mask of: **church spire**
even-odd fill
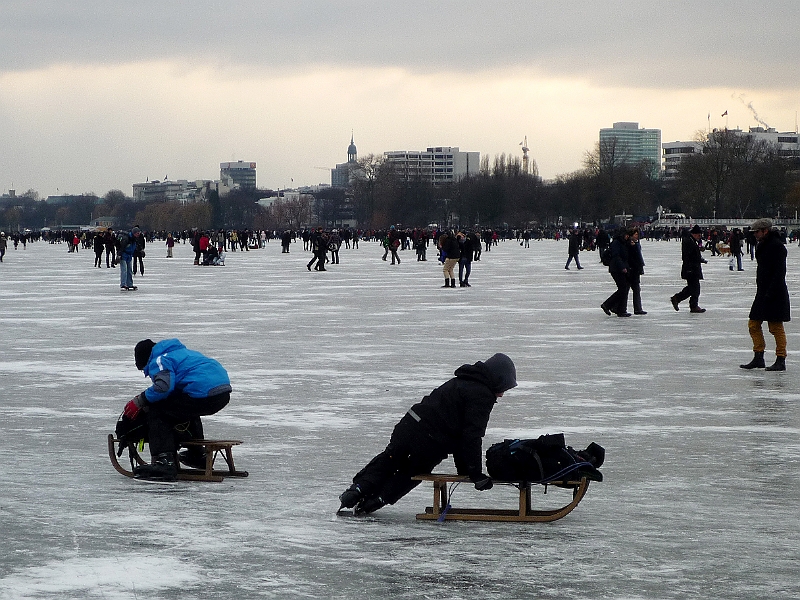
[[[357,151],[356,147],[354,143],[354,135],[351,129],[351,140],[350,144],[347,149],[348,163],[353,163],[357,161]]]

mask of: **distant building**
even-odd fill
[[[640,128],[638,122],[618,122],[613,124],[613,127],[600,129],[599,138],[601,149],[615,138],[617,143],[617,149],[622,151],[622,164],[636,165],[644,161],[649,164],[652,177],[656,178],[660,176],[661,170],[661,130]]]
[[[351,134],[351,141],[347,151],[347,162],[336,164],[335,168],[331,170],[331,187],[344,188],[349,186],[352,178],[357,167],[357,150],[355,145],[353,136]]]
[[[750,137],[756,140],[763,140],[777,147],[779,155],[787,159],[800,158],[800,135],[796,132],[779,132],[773,128],[766,128],[760,127],[750,127],[747,133],[738,128],[726,131],[735,135]],[[662,144],[663,152],[663,179],[668,180],[673,180],[677,177],[679,164],[689,156],[703,153],[703,143],[691,141],[677,141]],[[715,129],[707,137],[708,143],[713,143],[713,135],[719,131]]]
[[[702,153],[702,144],[698,142],[686,142],[677,141],[662,144],[663,152],[663,180],[673,180],[677,178],[679,165],[686,157]]]
[[[137,183],[133,184],[133,200],[137,203],[160,200],[175,201],[178,199],[178,195],[184,190],[188,182],[182,181],[163,181],[155,180],[142,183]]]
[[[216,189],[218,184],[209,180],[200,180],[190,181],[181,179],[176,181],[164,180],[133,184],[133,200],[138,203],[150,201],[164,201],[177,202],[184,204],[206,200],[206,193],[209,188]]]
[[[420,180],[436,184],[441,184],[455,182],[467,176],[478,174],[480,163],[480,152],[461,152],[458,147],[443,147],[429,147],[424,151],[392,151],[384,153],[385,160],[394,165],[396,171],[405,181]]]
[[[800,157],[800,135],[796,132],[779,132],[774,128],[766,128],[760,127],[750,127],[748,132],[745,133],[738,129],[732,131],[741,135],[750,137],[759,140],[763,140],[768,142],[777,146],[779,155],[786,158],[796,158]]]
[[[236,162],[226,162],[220,163],[220,180],[230,179],[234,183],[229,187],[232,189],[256,189],[256,162],[248,162],[238,161]]]

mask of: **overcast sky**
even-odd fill
[[[620,121],[636,121],[642,127],[662,129],[662,142],[691,139],[708,127],[768,126],[795,132],[800,106],[800,4],[795,0],[772,0],[763,4],[716,0],[656,2],[637,0],[567,2],[454,0],[389,2],[149,0],[131,2],[0,0],[0,191],[36,189],[41,195],[121,190],[130,196],[133,183],[156,179],[218,179],[220,161],[256,161],[259,187],[279,188],[330,182],[329,168],[344,160],[352,131],[360,156],[446,144],[492,156],[501,153],[518,155],[525,135],[542,177],[549,178],[581,169],[584,154],[596,145],[599,129]]]

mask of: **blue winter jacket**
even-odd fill
[[[175,391],[183,393],[194,398],[202,398],[232,391],[227,372],[218,361],[205,356],[199,352],[187,349],[178,339],[168,339],[157,343],[153,348],[149,361],[142,372],[154,382],[144,393],[146,399],[151,403],[161,401]]]
[[[119,247],[121,257],[128,260],[132,259],[136,250],[137,246],[136,240],[133,234],[129,232],[120,236]]]

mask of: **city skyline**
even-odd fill
[[[0,69],[0,191],[36,189],[41,196],[124,190],[147,179],[218,179],[220,162],[244,160],[258,163],[258,187],[275,189],[330,182],[330,169],[344,161],[352,132],[360,156],[446,145],[492,157],[501,153],[519,157],[524,136],[541,175],[547,179],[580,170],[585,153],[594,150],[600,129],[622,120],[662,131],[662,142],[685,141],[708,128],[766,126],[794,132],[800,103],[800,52],[793,43],[800,20],[795,2],[778,1],[757,7],[744,2],[706,2],[648,6],[635,1],[553,3],[453,2],[377,6],[356,1],[283,3],[246,0],[227,6],[207,1],[118,5],[93,1],[24,3],[0,0],[5,47]]]

